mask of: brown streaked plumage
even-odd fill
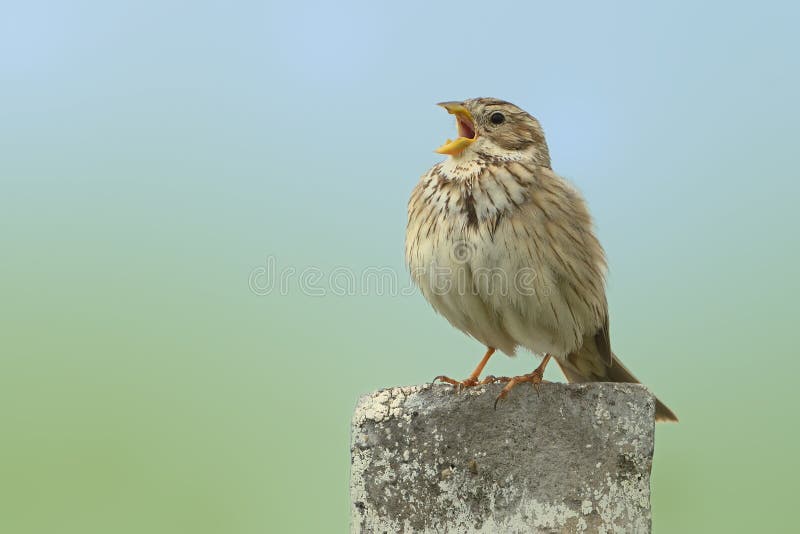
[[[611,351],[605,284],[606,261],[602,247],[593,232],[591,217],[579,192],[550,168],[550,155],[539,121],[513,104],[498,99],[480,98],[440,104],[456,116],[459,138],[437,149],[449,157],[426,172],[412,193],[408,208],[406,259],[415,282],[432,306],[455,326],[487,346],[487,354],[469,378],[460,381],[442,376],[437,378],[460,387],[498,381],[507,383],[498,400],[520,382],[540,383],[545,364],[554,357],[570,382],[614,381],[619,382],[638,382]],[[513,356],[519,345],[546,357],[534,372],[516,377],[478,377],[495,349]],[[678,421],[675,415],[661,402],[657,401],[656,420]]]

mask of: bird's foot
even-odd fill
[[[456,380],[443,375],[439,375],[433,379],[434,384],[438,380],[453,386],[456,392],[458,392],[466,388],[492,383],[495,379],[495,377],[488,377],[482,380],[478,380],[478,377],[472,376],[463,380]]]
[[[550,359],[549,353],[545,357],[542,362],[533,372],[523,375],[512,377],[496,377],[490,376],[483,380],[492,379],[493,382],[502,382],[507,383],[495,400],[494,406],[495,410],[500,399],[505,399],[510,391],[518,384],[526,382],[530,382],[536,391],[538,396],[539,392],[540,384],[544,382],[543,377],[545,368]]]
[[[472,373],[469,378],[460,381],[451,378],[444,375],[440,375],[434,378],[432,382],[434,383],[438,380],[444,383],[450,384],[454,387],[456,392],[460,391],[465,388],[472,387],[489,383],[488,379],[480,380],[479,382],[479,377],[489,359],[494,353],[496,349],[491,347],[488,347],[484,357]]]

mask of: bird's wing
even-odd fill
[[[593,336],[600,354],[604,360],[610,364],[612,357],[609,334],[605,281],[606,262],[602,247],[594,234],[590,214],[580,194],[565,180],[548,168],[516,162],[503,165],[503,171],[511,174],[515,179],[526,183],[526,199],[511,214],[509,220],[513,234],[524,237],[515,241],[528,246],[527,254],[519,254],[520,258],[530,257],[552,288],[549,297],[556,305],[552,312],[557,315],[564,309],[569,317],[555,319],[560,322],[574,325],[573,331],[580,345],[584,336]]]

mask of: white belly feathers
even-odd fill
[[[582,343],[585,326],[580,313],[576,315],[561,292],[561,282],[537,247],[547,243],[538,242],[545,238],[528,224],[521,224],[517,215],[522,206],[527,205],[534,185],[530,171],[520,163],[503,162],[502,166],[483,166],[474,161],[456,164],[449,160],[436,166],[424,176],[412,195],[409,205],[409,223],[406,244],[406,257],[413,279],[433,307],[456,327],[483,343],[510,355],[521,345],[536,353],[550,353],[557,356],[566,355]],[[546,221],[531,221],[544,226]]]

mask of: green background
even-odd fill
[[[358,395],[382,386],[421,383],[440,373],[467,375],[483,350],[436,315],[419,294],[362,287],[341,296],[327,283],[329,274],[388,266],[407,289],[403,250],[406,200],[419,175],[441,157],[431,151],[454,132],[452,121],[434,102],[487,95],[511,100],[539,117],[547,133],[555,170],[572,179],[588,199],[611,264],[608,289],[614,351],[682,417],[679,425],[659,425],[652,483],[655,532],[739,532],[791,530],[798,480],[797,373],[798,221],[798,8],[788,3],[627,4],[471,3],[424,4],[217,2],[33,2],[2,4],[0,25],[0,533],[175,533],[347,532],[348,525],[349,418]],[[297,273],[284,290],[259,295],[250,289],[250,276],[271,261]],[[528,373],[536,361],[527,354],[492,360],[491,373]],[[297,276],[310,266],[322,274],[323,297],[303,290]],[[563,380],[554,366],[547,377]]]

